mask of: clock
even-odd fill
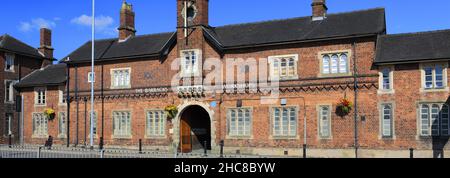
[[[198,10],[196,6],[194,1],[185,1],[185,6],[182,11],[182,15],[185,20],[189,22],[192,22],[195,18],[197,16]]]

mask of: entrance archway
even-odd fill
[[[209,113],[202,107],[197,105],[192,105],[183,110],[180,117],[179,135],[180,145],[180,151],[184,153],[188,153],[194,151],[200,150],[204,150],[206,145],[206,149],[211,151],[211,121]]]

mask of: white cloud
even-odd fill
[[[107,35],[111,35],[116,33],[117,32],[115,28],[112,26],[114,23],[114,21],[112,17],[108,16],[100,15],[102,16],[97,16],[95,19],[95,23],[96,31]],[[71,22],[72,23],[78,25],[87,27],[91,27],[92,23],[92,17],[84,14],[80,16],[72,19]]]
[[[20,31],[24,32],[28,32],[34,30],[38,30],[41,28],[52,28],[56,27],[56,23],[54,21],[48,20],[41,18],[32,19],[32,20],[28,22],[21,22],[19,28]]]

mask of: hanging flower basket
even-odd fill
[[[55,110],[51,109],[52,108],[47,108],[47,110],[46,108],[44,112],[45,116],[49,119],[47,120],[53,120],[54,119],[56,114],[55,115]]]
[[[175,118],[178,113],[178,111],[177,106],[173,105],[170,105],[166,107],[165,110],[166,114],[168,119],[171,119]]]
[[[350,113],[353,108],[353,105],[351,101],[346,98],[342,99],[341,99],[337,107],[336,111],[338,115],[342,117],[346,116]]]

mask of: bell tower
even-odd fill
[[[177,38],[179,46],[179,50],[190,49],[202,49],[203,47],[204,40],[202,27],[206,27],[209,26],[209,0],[177,0],[177,34]]]

